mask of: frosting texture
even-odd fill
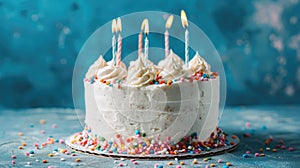
[[[206,74],[210,74],[211,73],[210,68],[210,66],[198,53],[197,51],[195,55],[193,58],[189,63],[189,71],[193,74],[201,72]]]

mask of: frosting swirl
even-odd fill
[[[182,59],[174,53],[172,52],[174,51],[170,50],[170,54],[163,60],[162,60],[158,63],[158,67],[163,69],[168,66],[169,62],[168,57],[172,56],[171,57],[175,60],[175,63],[176,61],[178,65],[183,66],[184,66],[184,63]]]
[[[163,64],[164,64],[162,68],[164,69],[160,72],[159,76],[162,76],[162,79],[167,80],[179,79],[179,78],[183,77],[188,76],[188,70],[187,72],[184,68],[183,70],[183,64],[184,64],[182,60],[175,54],[171,51],[171,52],[168,57],[164,60]],[[178,60],[179,58],[180,60],[180,61]]]
[[[155,71],[153,71],[151,67],[144,67],[144,64],[140,56],[135,62],[131,64],[131,66],[127,69],[129,69],[128,73],[127,82],[128,84],[139,87],[142,86],[147,85],[155,79],[156,75]]]
[[[121,66],[106,66],[98,70],[97,75],[100,80],[104,80],[110,82],[114,80],[120,80],[126,77],[127,71],[126,72],[126,67],[124,68],[121,63]]]
[[[189,70],[194,74],[200,72],[207,74],[210,74],[211,73],[210,68],[210,66],[198,53],[197,51],[195,55],[193,58],[189,63]]]
[[[92,64],[88,70],[88,72],[87,72],[85,77],[88,78],[90,78],[94,76],[97,72],[97,70],[102,68],[108,65],[106,61],[104,59],[102,55],[100,55],[98,59]]]
[[[158,68],[157,67],[152,61],[148,60],[148,66],[151,70],[155,72],[155,73],[158,72]],[[136,68],[137,67],[139,63],[138,62],[140,61],[139,58],[137,60],[133,61],[130,62],[130,66],[129,66],[128,70],[129,72],[132,68]],[[143,64],[145,62],[143,58],[144,58],[144,56],[142,52],[141,55],[139,56],[141,59]]]

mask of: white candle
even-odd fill
[[[122,43],[121,30],[122,32],[122,26],[120,17],[118,18],[117,19],[117,23],[118,39],[118,44],[117,59],[117,65],[119,66],[121,61],[121,57]]]
[[[187,29],[188,25],[188,21],[186,15],[187,14],[183,11],[185,10],[181,10],[181,19],[182,25],[185,29],[185,64],[186,68],[188,68],[189,58],[189,35],[188,35],[189,33]]]
[[[142,23],[141,29],[144,30],[145,35],[146,35],[145,39],[144,54],[144,65],[147,66],[148,66],[148,50],[149,44],[148,40],[149,28],[148,19],[144,19]]]
[[[117,20],[113,19],[112,24],[112,31],[113,35],[112,40],[112,56],[111,65],[113,66],[115,62],[116,52],[116,30],[117,24],[116,26],[116,21]]]
[[[170,15],[167,20],[166,25],[166,30],[164,36],[165,34],[165,56],[166,58],[169,54],[169,34],[168,30],[171,26],[173,21],[173,15]]]
[[[185,35],[185,64],[188,69],[189,57],[189,34],[188,36],[189,33],[187,29],[186,28]]]

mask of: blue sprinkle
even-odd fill
[[[31,123],[30,128],[33,128],[35,126],[32,124]]]
[[[49,138],[53,138],[52,134],[51,136],[50,134]]]
[[[205,78],[208,76],[205,74],[203,74],[202,77]]]
[[[108,85],[111,87],[114,85],[111,83]]]
[[[266,125],[262,125],[261,129],[262,127],[262,130],[266,130],[267,128],[267,126]]]
[[[229,166],[225,165],[224,164],[223,168],[229,168]]]
[[[248,155],[247,154],[243,154],[242,157],[244,158],[248,158]]]
[[[154,150],[150,150],[150,154],[154,154]]]
[[[141,133],[140,132],[139,130],[135,130],[135,134],[137,135]]]
[[[88,130],[88,133],[92,132],[90,131],[92,130]]]
[[[157,85],[160,83],[156,82],[153,84]]]
[[[163,165],[158,165],[157,168],[163,168]]]
[[[55,142],[58,143],[59,141],[59,139],[56,139]]]
[[[173,81],[174,83],[178,81],[176,80],[175,78]]]
[[[57,153],[58,149],[56,148],[52,151],[56,151]]]
[[[93,75],[90,82],[90,84],[93,84],[95,82],[94,77]]]
[[[145,141],[144,143],[143,141],[142,146],[145,147],[146,145]]]
[[[112,145],[114,143],[111,141],[109,141],[109,144]]]
[[[34,154],[34,151],[32,150],[29,151],[30,154]]]

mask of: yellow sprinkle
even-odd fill
[[[198,164],[197,160],[195,160],[194,159],[193,164]]]
[[[23,141],[22,146],[26,146],[28,145],[24,142]]]
[[[185,165],[185,162],[181,161],[180,164],[181,165]]]
[[[55,154],[51,153],[47,155],[50,157],[53,157],[54,155]]]
[[[217,165],[215,164],[210,164],[210,167],[215,167]]]
[[[41,123],[39,124],[45,124],[47,122],[43,119],[42,118],[39,122]]]
[[[172,162],[168,162],[168,165],[173,165],[173,163]]]
[[[259,151],[261,152],[265,149],[262,148],[260,148]]]
[[[18,149],[23,149],[23,146],[19,146]]]
[[[273,152],[277,152],[277,149],[273,149]]]
[[[23,136],[24,135],[21,131],[20,133],[19,131],[18,136]]]
[[[263,153],[261,153],[260,156],[263,157],[266,155]]]
[[[77,157],[76,162],[80,162],[81,160],[82,159],[78,158]]]
[[[231,162],[226,162],[227,167],[228,166],[231,166],[232,165]]]
[[[208,161],[208,158],[204,158],[203,161],[206,161],[204,162]]]

